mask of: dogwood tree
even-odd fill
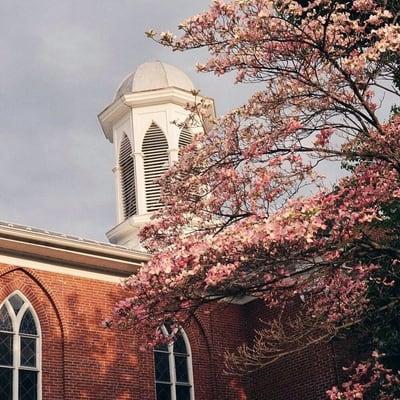
[[[175,50],[206,48],[210,57],[196,68],[220,75],[234,71],[237,82],[256,83],[254,94],[245,104],[206,126],[182,152],[180,160],[162,179],[162,199],[165,207],[142,232],[143,243],[152,254],[150,261],[124,283],[127,298],[116,306],[113,323],[125,328],[141,326],[147,332],[150,345],[160,340],[157,328],[167,320],[179,325],[208,304],[249,295],[264,302],[266,307],[284,309],[294,303],[298,314],[281,322],[277,319],[260,330],[253,343],[228,356],[227,369],[241,373],[263,367],[279,359],[373,321],[397,325],[400,308],[400,233],[399,224],[391,223],[400,197],[400,115],[382,117],[382,102],[385,97],[398,98],[400,93],[393,80],[398,72],[398,55],[400,51],[400,29],[396,16],[384,2],[376,0],[335,1],[331,0],[296,1],[288,0],[216,0],[205,13],[190,17],[179,26],[180,34],[148,32],[151,37]],[[379,350],[355,368],[351,380],[341,388],[333,388],[328,393],[331,399],[354,399],[358,398],[397,399],[399,378],[386,364],[378,344],[372,340]],[[320,165],[334,167],[341,163],[347,172],[331,186],[320,173]],[[207,113],[207,104],[199,103],[192,110],[197,114]]]

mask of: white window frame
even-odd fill
[[[37,390],[37,399],[42,400],[42,335],[40,323],[36,313],[33,307],[27,298],[19,291],[15,291],[7,297],[0,305],[0,310],[4,305],[6,308],[9,316],[11,320],[13,332],[12,331],[13,339],[13,363],[12,367],[8,366],[0,366],[3,368],[8,368],[13,370],[12,395],[13,400],[19,400],[19,370],[34,371],[38,373]],[[29,367],[21,366],[21,337],[36,337],[36,367]],[[31,312],[35,322],[37,332],[37,336],[24,335],[19,333],[21,321],[28,308]],[[16,316],[13,308],[9,301],[10,298],[16,294],[25,302]],[[0,332],[9,334],[12,332],[0,331]]]
[[[179,328],[179,332],[184,340],[186,346],[187,352],[188,384],[187,386],[190,386],[190,400],[194,400],[194,383],[193,376],[192,353],[190,343],[187,335],[183,328]],[[171,400],[177,400],[176,395],[176,386],[185,386],[181,384],[177,385],[176,375],[176,371],[174,355],[174,343],[168,343],[168,354],[171,389]],[[162,324],[161,331],[165,336],[169,336],[169,334],[164,324],[163,326]],[[155,383],[156,397],[157,395],[157,383],[167,383],[162,381],[157,381],[155,378]]]

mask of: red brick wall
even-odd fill
[[[251,375],[248,379],[247,384],[249,396],[253,400],[312,400],[327,399],[325,392],[328,389],[337,384],[337,371],[342,365],[335,357],[333,350],[333,346],[329,343],[325,343],[310,347],[308,349],[285,358],[276,363],[265,368]],[[249,334],[251,339],[252,332],[256,329],[261,327],[260,319],[267,322],[272,317],[271,313],[265,308],[261,302],[256,301],[246,305],[249,324],[250,324]]]
[[[155,400],[153,355],[151,351],[143,353],[139,349],[141,337],[130,332],[119,332],[107,330],[101,327],[101,322],[111,311],[116,301],[123,296],[115,284],[60,274],[9,266],[0,265],[0,303],[15,290],[20,290],[33,305],[40,321],[42,332],[42,358],[43,400],[112,399]],[[222,359],[222,350],[216,350],[212,343],[213,339],[221,347],[225,345],[225,339],[231,340],[237,330],[233,328],[235,318],[242,318],[239,310],[232,311],[224,315],[230,320],[226,334],[221,336],[221,323],[217,315],[203,314],[186,329],[192,349],[195,392],[195,400],[226,399],[239,399],[237,392],[229,387],[231,380],[224,377],[215,379],[216,375],[221,377]],[[215,321],[215,332],[211,333],[211,327]]]
[[[112,399],[119,400],[155,400],[153,352],[139,352],[141,342],[140,335],[129,332],[119,332],[106,330],[101,327],[101,322],[111,311],[116,301],[123,296],[115,284],[101,281],[4,265],[0,265],[0,303],[15,290],[20,290],[30,301],[38,314],[42,331],[42,352],[43,400]],[[322,346],[308,353],[299,354],[272,367],[244,379],[226,376],[223,372],[223,356],[225,351],[251,339],[251,333],[258,323],[260,316],[265,317],[267,312],[260,304],[254,303],[242,306],[221,303],[198,314],[197,319],[185,328],[192,348],[195,395],[196,400],[294,400],[323,399],[326,388],[335,383],[335,371],[330,346]]]
[[[42,331],[42,358],[43,400],[71,399],[110,399],[110,395],[115,399],[132,399],[153,398],[153,367],[151,357],[138,351],[139,342],[132,334],[107,331],[100,326],[101,321],[110,311],[118,295],[116,285],[106,282],[82,279],[76,277],[33,270],[6,268],[2,267],[0,275],[0,301],[15,290],[20,290],[32,304],[38,314]],[[147,397],[140,396],[144,391]]]
[[[203,310],[197,317],[197,321],[202,327],[202,336],[209,342],[210,360],[207,365],[201,366],[208,369],[211,374],[210,380],[205,384],[214,386],[207,396],[196,397],[197,400],[199,399],[238,400],[245,400],[250,399],[245,389],[244,380],[236,377],[228,376],[223,373],[224,365],[224,353],[228,350],[233,350],[239,345],[247,341],[248,336],[245,310],[242,306],[236,305],[229,305],[225,303],[220,303]],[[198,364],[206,361],[192,347],[193,355],[196,396],[199,390],[198,386],[204,386],[204,383],[199,378],[196,383],[196,369],[200,369]],[[198,329],[197,332],[193,332],[191,339],[199,334]]]

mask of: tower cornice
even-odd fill
[[[99,121],[106,137],[110,142],[113,142],[113,133],[112,128],[114,123],[118,120],[131,109],[166,104],[174,104],[185,108],[188,105],[193,105],[197,101],[205,99],[213,103],[213,99],[198,95],[194,96],[194,93],[175,87],[166,88],[136,92],[124,95],[118,98],[101,112],[98,116]]]
[[[149,222],[151,217],[151,213],[140,215],[135,215],[125,220],[107,232],[106,235],[109,240],[111,244],[119,244],[126,247],[131,248],[141,249],[138,237],[139,232],[144,225]]]

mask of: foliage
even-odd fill
[[[124,283],[128,298],[120,302],[115,310],[114,323],[125,328],[141,326],[147,331],[150,345],[160,339],[156,329],[167,319],[182,324],[206,304],[247,295],[263,300],[267,307],[282,309],[300,301],[299,314],[282,324],[275,321],[259,331],[254,346],[244,346],[228,357],[227,367],[237,372],[245,372],[263,367],[283,357],[356,328],[362,330],[369,321],[377,321],[371,327],[387,349],[398,340],[398,330],[392,335],[380,330],[379,320],[398,325],[394,317],[399,309],[399,275],[400,247],[391,207],[398,213],[397,200],[400,196],[400,115],[394,115],[384,122],[379,116],[380,92],[399,96],[397,83],[400,30],[397,19],[381,1],[367,0],[344,1],[316,0],[302,4],[287,0],[215,0],[207,12],[191,17],[180,25],[181,35],[147,33],[163,44],[180,51],[205,47],[210,55],[206,62],[198,65],[198,70],[222,75],[234,70],[237,82],[258,83],[257,90],[246,104],[230,112],[195,137],[182,153],[180,161],[162,178],[164,208],[142,232],[143,242],[153,254],[148,264]],[[331,399],[352,399],[361,398],[394,399],[396,376],[381,366],[380,361],[364,361],[342,392],[336,388],[329,392]],[[318,167],[332,161],[353,165],[348,174],[330,187],[318,173]],[[201,115],[205,108],[200,102],[192,111]]]
[[[392,370],[385,368],[383,364],[378,361],[379,355],[377,352],[373,352],[372,357],[372,361],[358,364],[352,368],[353,372],[351,380],[342,385],[344,390],[340,392],[337,386],[327,391],[328,396],[330,400],[365,399],[398,399],[400,395],[400,377],[393,375]]]

